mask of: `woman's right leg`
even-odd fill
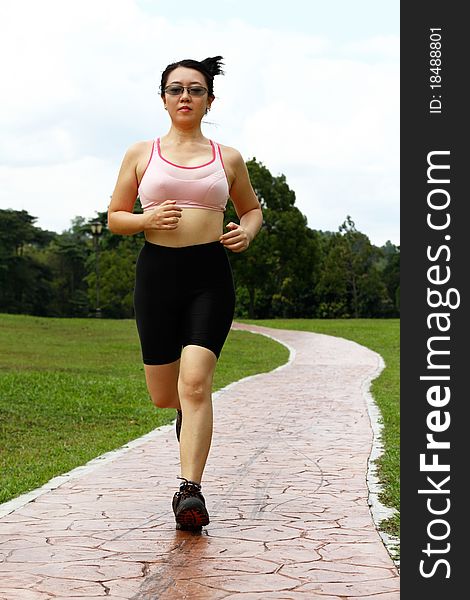
[[[154,405],[160,408],[170,408],[181,409],[178,391],[178,381],[180,365],[180,358],[174,362],[162,365],[144,365],[147,387],[152,401]]]

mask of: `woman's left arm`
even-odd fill
[[[233,222],[227,223],[228,232],[220,236],[219,240],[224,246],[234,252],[241,252],[247,249],[249,245],[261,228],[263,218],[260,204],[250,182],[248,171],[245,163],[240,153],[231,148],[227,157],[233,175],[233,179],[230,191],[230,196],[232,200],[237,214],[240,220],[240,225]]]

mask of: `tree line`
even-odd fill
[[[315,230],[308,227],[306,218],[295,205],[295,192],[289,188],[284,175],[273,176],[265,166],[254,158],[246,163],[252,183],[263,209],[264,222],[261,230],[246,252],[239,254],[228,252],[234,276],[237,296],[236,317],[265,318],[288,317],[322,318],[386,318],[399,316],[399,248],[389,241],[382,247],[374,246],[366,235],[358,231],[349,214],[335,232]],[[43,230],[35,225],[36,218],[27,211],[0,210],[0,312],[60,317],[84,317],[96,314],[97,307],[105,318],[133,318],[133,292],[135,263],[144,239],[142,234],[131,236],[115,236],[106,227],[107,214],[103,211],[94,220],[76,216],[69,229],[60,234]],[[103,227],[97,245],[91,233],[90,221],[100,222]],[[225,213],[224,224],[239,220],[230,202]],[[137,198],[135,212],[141,212],[140,204]]]

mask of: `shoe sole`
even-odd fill
[[[176,524],[177,529],[188,530],[192,530],[199,529],[209,523],[209,517],[207,513],[199,509],[195,508],[188,508],[180,511],[175,517],[177,526]]]

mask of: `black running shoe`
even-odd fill
[[[180,434],[182,422],[182,411],[179,409],[177,409],[176,424],[175,423],[176,432],[176,436],[179,443],[180,440]]]
[[[209,516],[205,504],[205,500],[201,492],[201,485],[181,477],[179,478],[185,480],[180,485],[179,491],[175,493],[172,504],[176,522],[176,528],[186,530],[198,530],[203,526],[209,524]]]

